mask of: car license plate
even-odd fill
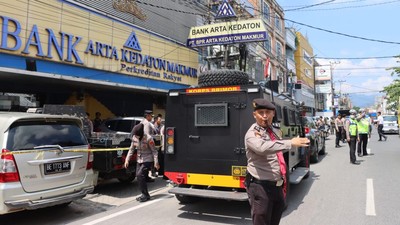
[[[45,163],[44,166],[44,174],[47,175],[59,173],[69,172],[71,169],[71,165],[70,161],[60,161],[62,162]]]

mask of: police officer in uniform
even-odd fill
[[[359,136],[359,141],[357,145],[357,152],[359,157],[366,156],[368,155],[367,150],[368,138],[372,137],[371,136],[371,127],[370,120],[366,115],[366,110],[364,109],[360,109],[359,112],[357,119],[358,132]]]
[[[350,151],[350,163],[355,164],[353,165],[357,165],[361,164],[356,160],[355,150],[356,152],[356,145],[359,140],[358,134],[358,130],[356,118],[356,112],[353,108],[351,111],[350,109],[350,118],[346,120],[345,127],[347,141],[349,145]]]
[[[125,162],[124,167],[128,168],[130,159],[134,152],[136,148],[137,152],[137,160],[136,175],[142,195],[135,199],[140,202],[144,202],[150,199],[150,194],[149,196],[147,185],[146,178],[153,164],[158,170],[159,168],[158,157],[158,153],[155,147],[154,139],[149,135],[144,133],[144,126],[141,122],[133,128],[133,135],[131,145],[128,152]]]
[[[253,106],[254,110],[253,115],[257,123],[252,124],[245,136],[246,155],[248,160],[247,170],[247,174],[245,183],[251,207],[251,212],[253,224],[258,225],[275,225],[279,224],[284,207],[284,193],[283,189],[285,177],[286,166],[283,157],[282,150],[289,149],[293,146],[308,146],[309,140],[306,138],[294,138],[290,140],[282,140],[279,134],[279,130],[272,127],[272,121],[275,114],[275,106],[270,102],[265,99],[259,98],[253,100]]]

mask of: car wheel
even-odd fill
[[[325,137],[322,142],[322,148],[320,152],[318,153],[321,155],[325,155],[326,153],[326,147],[325,143],[326,145],[325,141],[326,143]]]
[[[119,182],[126,184],[130,183],[135,179],[136,175],[133,173],[128,176],[124,177],[122,177],[118,178]]]
[[[311,154],[311,162],[313,163],[317,163],[319,160],[318,145],[316,142],[314,145],[313,151],[312,149]]]

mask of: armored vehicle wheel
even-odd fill
[[[213,86],[237,85],[244,85],[249,83],[249,77],[247,73],[241,71],[235,70],[231,70],[223,69],[225,70],[221,70],[207,71],[199,75],[198,82],[198,87]]]
[[[127,184],[130,183],[135,179],[136,176],[133,172],[131,175],[124,177],[122,177],[118,178],[119,182]]]
[[[176,194],[175,196],[180,203],[185,204],[189,204],[197,201],[200,199],[197,197],[184,195]]]

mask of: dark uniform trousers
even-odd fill
[[[348,143],[350,148],[350,162],[352,163],[356,162],[356,154],[355,156],[356,148],[357,140],[357,136],[350,136],[350,142]]]
[[[336,131],[336,138],[335,142],[336,146],[339,146],[339,141],[343,139],[343,128],[342,126],[338,126],[338,131]]]
[[[254,225],[278,225],[280,222],[281,216],[283,212],[285,203],[284,199],[282,186],[277,186],[272,184],[249,182],[247,186],[247,191],[251,207],[251,211],[252,219]]]
[[[151,168],[153,164],[153,162],[146,162],[142,163],[137,163],[136,171],[136,175],[142,195],[148,196],[148,197],[150,196],[148,192],[147,184],[146,180],[148,176],[149,171]]]
[[[357,144],[357,153],[360,155],[365,155],[369,154],[367,152],[368,134],[359,134],[360,141]]]
[[[382,137],[386,139],[386,135],[383,134],[383,124],[379,124],[378,127],[379,140],[382,140]]]

